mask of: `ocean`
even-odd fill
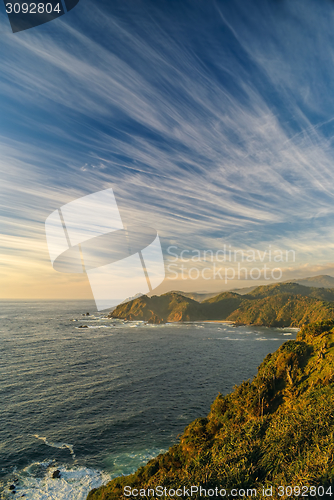
[[[130,473],[176,442],[186,425],[196,418],[206,416],[215,397],[230,392],[234,385],[253,377],[264,357],[275,350],[284,342],[296,337],[297,330],[253,327],[234,327],[230,324],[197,322],[193,323],[157,325],[108,319],[96,311],[93,303],[88,301],[0,301],[0,338],[1,344],[0,377],[0,496],[4,499],[23,496],[28,500],[84,500],[89,490],[102,484],[116,476]],[[61,478],[51,478],[55,470],[60,470]]]

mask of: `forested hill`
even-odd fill
[[[198,419],[187,426],[178,443],[133,474],[115,479],[107,485],[90,492],[87,500],[121,500],[135,496],[124,496],[124,485],[142,491],[160,486],[170,489],[183,488],[187,489],[194,485],[207,489],[224,488],[228,493],[232,488],[255,489],[259,492],[264,488],[273,488],[272,498],[289,498],[291,493],[279,495],[279,487],[291,485],[300,491],[294,490],[294,497],[302,498],[301,492],[309,498],[333,498],[334,490],[334,321],[329,322],[313,323],[303,327],[298,334],[296,341],[288,341],[274,353],[268,355],[259,367],[257,376],[251,381],[245,381],[226,396],[219,395],[213,403],[209,415]],[[190,495],[184,494],[178,498],[190,499]],[[167,494],[164,498],[176,498]]]
[[[279,294],[260,299],[252,300],[245,300],[241,303],[240,307],[229,315],[228,319],[238,324],[245,324],[259,326],[283,327],[287,326],[298,327],[311,322],[334,319],[334,302],[326,302],[308,297],[297,295],[283,294]]]
[[[181,295],[175,292],[171,292],[158,296],[154,296],[150,298],[145,295],[134,300],[118,306],[113,312],[109,314],[109,317],[118,318],[129,320],[142,320],[151,323],[160,323],[178,321],[194,321],[207,319],[203,311],[200,303],[190,298]]]
[[[159,323],[179,321],[228,320],[240,324],[251,324],[261,326],[299,326],[313,321],[328,320],[334,319],[334,289],[307,287],[294,283],[279,283],[273,285],[261,286],[247,294],[242,295],[232,292],[224,292],[201,302],[201,303],[175,292],[171,292],[160,296],[147,297],[143,296],[132,301],[118,306],[109,316],[129,320],[142,320],[151,323]]]

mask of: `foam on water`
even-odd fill
[[[15,475],[16,481],[9,481],[4,487],[2,495],[3,500],[13,498],[12,491],[8,489],[10,485],[14,484],[16,493],[15,497],[20,497],[24,496],[27,500],[85,500],[90,490],[98,487],[106,483],[112,479],[111,475],[97,470],[83,467],[74,468],[58,467],[50,467],[50,462],[45,462],[41,463],[37,462],[29,466],[20,473]],[[53,478],[52,475],[56,470],[60,470],[60,478]]]
[[[86,500],[89,491],[106,483],[115,477],[130,474],[136,471],[140,466],[144,465],[151,459],[162,453],[166,452],[167,448],[147,448],[129,452],[123,452],[109,455],[105,460],[105,465],[109,472],[82,466],[76,466],[60,465],[54,460],[33,463],[21,470],[14,470],[0,486],[0,499],[5,500],[13,499],[13,490],[10,490],[10,486],[15,486],[15,498],[23,497],[28,500]],[[46,438],[33,435],[49,446],[56,448],[69,448],[74,457],[73,446],[66,443],[49,443]],[[55,471],[60,471],[60,478],[52,478]]]
[[[66,443],[58,442],[60,443],[49,442],[46,437],[39,436],[38,434],[34,434],[33,437],[43,441],[46,445],[52,447],[52,448],[65,449],[69,449],[70,452],[73,458],[74,460],[75,458],[74,448],[73,445]]]
[[[281,339],[278,338],[268,338],[270,339],[266,338],[261,337],[254,339],[257,341],[276,341]]]
[[[146,324],[143,326],[150,328],[159,328],[169,327],[173,326],[169,323],[163,324],[165,323],[160,323],[162,324]]]
[[[147,462],[160,454],[164,453],[168,450],[164,448],[148,448],[146,449],[138,450],[134,452],[126,452],[114,454],[109,455],[105,462],[107,468],[113,472],[113,477],[122,475],[126,475],[134,473],[139,467],[145,465]]]
[[[249,340],[247,339],[239,338],[223,337],[218,337],[215,339],[220,340],[225,340],[236,341],[240,341]]]

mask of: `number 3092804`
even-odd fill
[[[44,13],[51,14],[52,12],[61,13],[61,10],[59,2],[55,7],[50,3],[37,3],[39,4],[33,3],[29,3],[31,4],[25,3],[20,4],[18,3],[6,3],[6,12],[9,14],[13,13],[17,14],[21,13],[28,14],[26,13],[33,14],[38,14],[36,13],[42,14]]]

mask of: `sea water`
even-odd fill
[[[0,301],[0,336],[1,348],[0,371],[0,490],[2,498],[14,498],[10,486],[15,486],[16,497],[24,496],[27,500],[84,500],[89,490],[119,475],[130,473],[175,443],[187,424],[196,418],[206,416],[214,399],[220,393],[225,394],[232,390],[234,385],[253,377],[264,357],[275,350],[284,342],[296,337],[296,329],[234,327],[230,324],[201,322],[180,324],[148,325],[143,322],[130,322],[105,318],[105,314],[97,313],[92,302]],[[56,470],[60,471],[60,479],[51,477]]]

